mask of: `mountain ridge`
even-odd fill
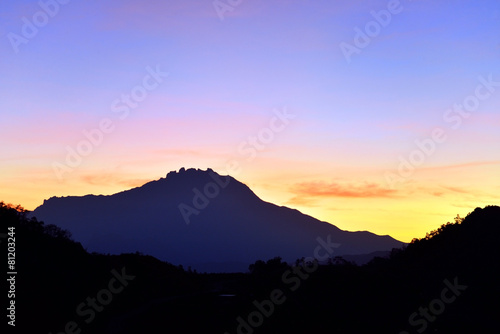
[[[404,244],[389,236],[380,236],[367,231],[344,231],[332,224],[302,213],[298,210],[263,201],[246,185],[230,176],[221,176],[212,170],[186,169],[181,168],[179,172],[173,171],[168,173],[165,178],[148,182],[141,186],[110,195],[98,195],[51,197],[32,212],[34,216],[70,231],[75,239],[91,251],[115,254],[139,251],[169,262],[189,266],[202,271],[212,271],[208,263],[252,263],[257,260],[279,256],[288,261],[312,255],[319,237],[325,238],[330,234],[335,242],[341,244],[335,256],[344,254],[355,255],[366,254],[378,251],[388,251]],[[246,271],[246,266],[221,266],[214,271]]]

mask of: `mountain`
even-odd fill
[[[221,176],[212,170],[182,169],[177,172],[171,172],[164,178],[147,183],[140,187],[107,196],[53,197],[47,200],[31,214],[39,219],[70,231],[74,239],[79,242],[89,251],[113,254],[139,252],[154,256],[161,260],[206,272],[247,271],[248,265],[258,260],[279,256],[290,262],[303,257],[315,257],[315,250],[322,244],[341,244],[329,255],[333,256],[366,254],[400,247],[404,244],[388,236],[380,236],[366,231],[354,232],[344,231],[328,223],[317,220],[296,210],[266,202],[257,197],[246,185],[229,176]]]

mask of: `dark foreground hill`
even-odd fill
[[[389,251],[404,244],[388,236],[379,236],[369,232],[348,232],[287,207],[281,207],[261,200],[245,185],[229,176],[222,176],[210,170],[182,169],[178,172],[171,172],[164,178],[150,182],[140,187],[109,196],[57,197],[50,198],[34,211],[34,216],[70,231],[75,239],[90,251],[114,254],[138,251],[172,263],[206,272],[244,272],[250,264],[257,260],[279,256],[289,262],[298,258],[312,256],[320,238],[339,245],[335,250],[335,255],[353,255],[366,254],[378,251]]]
[[[416,239],[405,248],[393,251],[388,259],[377,258],[361,268],[336,257],[329,265],[319,265],[314,261],[299,261],[291,267],[279,258],[254,262],[248,274],[196,274],[148,256],[129,254],[114,256],[87,253],[80,244],[70,240],[67,232],[57,227],[26,218],[26,214],[0,203],[1,232],[8,231],[7,227],[16,227],[16,268],[17,272],[15,304],[16,327],[8,327],[7,333],[105,333],[126,334],[162,331],[172,333],[461,333],[498,333],[498,323],[500,288],[498,284],[500,245],[497,239],[500,232],[500,207],[494,206],[476,209],[462,221],[445,225],[422,239]],[[2,255],[6,250],[6,238],[1,238]]]

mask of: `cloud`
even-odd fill
[[[432,191],[433,195],[441,197],[443,195],[455,194],[455,196],[459,196],[467,201],[479,201],[496,200],[500,197],[497,193],[493,193],[478,189],[474,187],[467,188],[454,186],[449,186],[439,185],[441,189]],[[446,191],[441,190],[445,189]]]
[[[306,182],[295,185],[291,191],[301,197],[338,197],[361,198],[367,198],[390,197],[394,196],[396,194],[396,190],[382,187],[378,184],[365,182],[366,183],[358,185],[348,184],[342,184],[335,182],[328,183],[315,181],[316,182]]]
[[[207,154],[201,150],[193,149],[181,149],[169,148],[167,149],[162,149],[154,150],[153,153],[159,155],[163,157],[167,156],[171,157],[172,156],[195,156],[199,157]]]
[[[86,175],[82,176],[82,180],[86,183],[93,185],[117,185],[124,186],[132,188],[141,186],[146,183],[151,181],[151,179],[132,179],[124,178],[120,176],[112,174],[97,174],[95,175]]]
[[[441,186],[441,187],[450,191],[451,191],[464,194],[468,194],[472,193],[471,191],[463,189],[463,188],[447,186]]]
[[[306,198],[301,196],[294,196],[285,203],[285,204],[294,205],[304,206],[311,207],[317,207],[318,205],[314,200],[310,198]]]
[[[479,206],[476,204],[450,204],[454,207],[460,208],[464,208],[468,209],[472,211],[477,207]]]
[[[429,167],[425,167],[421,169],[432,170],[444,170],[460,168],[465,168],[482,166],[491,165],[500,165],[500,160],[492,160],[490,161],[478,161],[466,163],[449,165],[439,166]]]

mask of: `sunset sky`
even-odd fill
[[[111,194],[144,184],[182,167],[209,168],[244,182],[263,200],[297,209],[346,230],[367,230],[408,242],[479,206],[500,205],[500,2],[496,0],[431,1],[233,0],[170,0],[32,1],[19,0],[0,3],[0,200],[33,210],[51,196]]]

